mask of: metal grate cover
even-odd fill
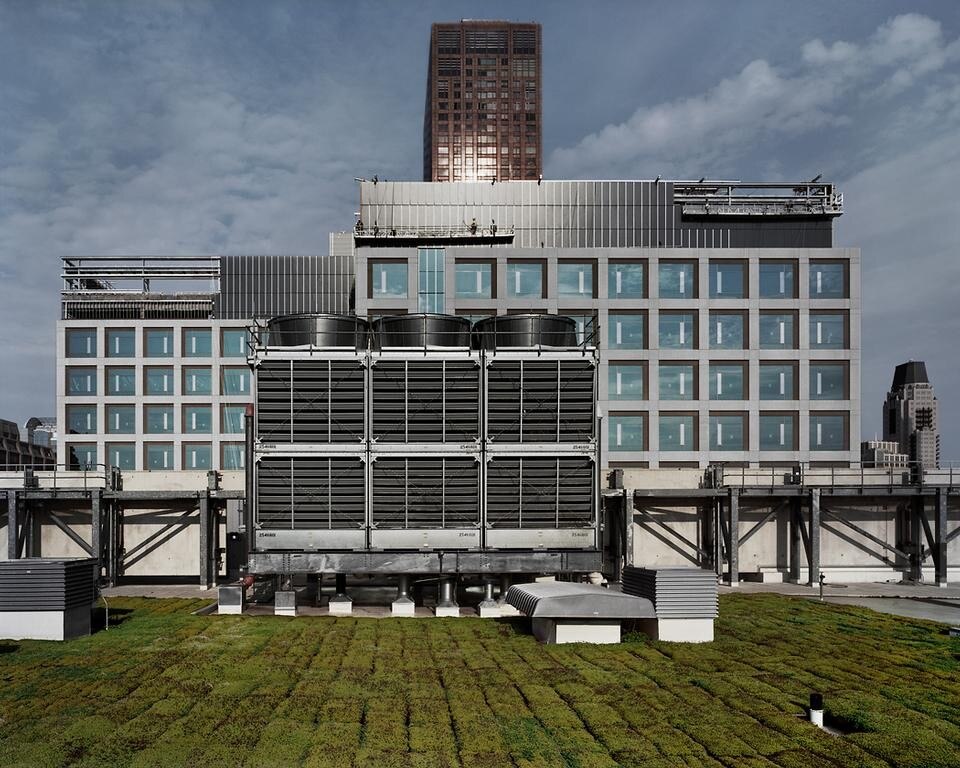
[[[594,525],[593,461],[584,457],[539,457],[507,457],[494,459],[487,463],[487,525],[497,528],[579,528]]]
[[[622,571],[622,588],[625,593],[650,599],[654,603],[658,618],[715,618],[718,614],[717,578],[713,571],[695,568],[674,568],[652,569],[629,566]]]
[[[264,530],[355,529],[365,524],[365,464],[359,458],[311,457],[263,457],[257,463],[257,487],[256,524]]]
[[[372,520],[374,527],[388,529],[457,528],[476,527],[480,520],[480,462],[473,457],[439,457],[421,458],[399,457],[380,457],[372,465],[373,484],[372,507]]]
[[[78,607],[90,607],[95,599],[95,588],[97,576],[97,562],[91,558],[63,559],[23,558],[0,562],[0,611],[63,611]]]

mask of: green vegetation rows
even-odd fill
[[[119,625],[87,639],[63,643],[0,642],[0,766],[295,766],[326,767],[553,766],[608,767],[721,766],[815,768],[822,766],[960,766],[960,641],[948,638],[935,624],[880,615],[870,611],[773,596],[723,596],[716,643],[696,646],[655,643],[633,635],[621,646],[543,646],[523,632],[522,624],[473,619],[248,618],[189,615],[204,603],[185,600],[117,599],[110,606],[127,611]],[[818,731],[799,718],[812,690],[825,692],[829,715],[853,732],[840,738]]]

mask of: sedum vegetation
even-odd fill
[[[189,615],[203,603],[185,600],[115,599],[110,605],[123,611],[119,625],[86,639],[64,643],[0,641],[0,763],[4,766],[218,766],[400,767],[489,766],[612,768],[619,766],[721,766],[811,768],[823,766],[906,767],[960,766],[960,641],[947,637],[937,625],[850,608],[774,596],[723,596],[716,643],[704,645],[661,644],[631,634],[621,646],[542,646],[524,632],[522,622],[458,619],[249,618]],[[801,719],[811,690],[825,693],[828,717],[849,733],[837,737],[817,730]]]

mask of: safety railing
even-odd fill
[[[924,468],[914,461],[903,465],[885,467],[866,462],[851,462],[846,466],[815,466],[806,461],[789,466],[753,467],[728,465],[720,463],[710,465],[705,474],[705,486],[710,487],[781,487],[785,486],[838,487],[856,487],[871,488],[917,486],[956,486],[960,479],[960,462],[941,462],[940,468]]]

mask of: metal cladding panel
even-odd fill
[[[653,603],[659,618],[693,619],[698,618],[715,618],[718,614],[717,576],[713,571],[695,568],[675,568],[653,569],[628,566],[622,572],[622,588],[625,593],[650,599]]]
[[[324,348],[346,347],[364,350],[367,346],[368,322],[354,316],[310,314],[298,314],[275,317],[267,322],[264,346],[281,347],[310,346]]]
[[[655,618],[656,614],[650,600],[613,591],[600,586],[567,582],[550,581],[511,585],[504,600],[529,618],[582,619],[632,619]]]
[[[480,425],[480,370],[476,361],[426,360],[379,360],[372,368],[372,438],[377,443],[460,443],[478,440]]]
[[[98,570],[96,561],[91,558],[65,559],[25,558],[0,562],[0,611],[62,611],[78,607],[88,607],[95,601]]]
[[[381,317],[373,323],[373,332],[376,345],[379,349],[398,348],[470,348],[471,324],[467,318],[449,315],[423,314],[404,315]]]
[[[595,465],[592,459],[580,456],[560,457],[526,457],[508,456],[488,461],[486,469],[486,523],[488,528],[499,529],[585,528],[595,524],[594,496]]]
[[[365,438],[365,369],[360,360],[329,360],[309,358],[293,360],[263,360],[256,369],[257,391],[257,437],[261,442],[302,444],[347,443],[360,444]]]
[[[262,530],[345,530],[362,528],[365,523],[365,464],[361,459],[353,457],[261,457],[256,464],[256,495],[255,526]]]
[[[480,463],[475,456],[453,457],[408,457],[380,456],[372,463],[372,526],[379,529],[442,529],[475,527],[480,525]]]

